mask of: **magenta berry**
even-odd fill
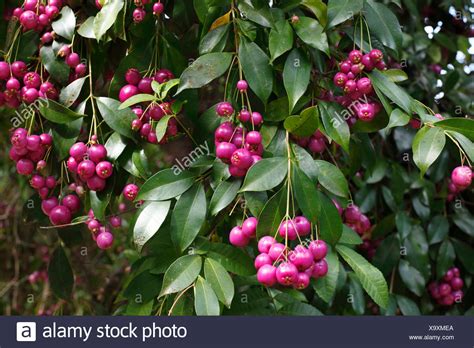
[[[372,120],[375,116],[375,112],[374,107],[372,104],[360,104],[357,109],[357,115],[361,121],[368,122]]]
[[[238,149],[232,154],[231,159],[231,163],[235,166],[241,169],[248,169],[252,164],[252,155],[248,150],[241,148],[239,149]]]
[[[79,143],[75,143],[70,149],[69,152],[70,156],[77,160],[77,161],[81,161],[84,157],[88,150],[86,145],[82,142],[77,142]]]
[[[97,235],[96,242],[98,247],[103,250],[111,248],[113,244],[114,239],[113,235],[109,232],[107,231],[103,231]]]
[[[277,267],[276,274],[277,282],[282,285],[287,286],[294,284],[296,282],[298,274],[298,270],[295,265],[290,262],[283,262]]]
[[[246,237],[251,238],[255,238],[257,229],[258,221],[255,217],[250,217],[243,221],[242,226],[242,232]]]
[[[136,86],[129,84],[124,86],[120,89],[119,96],[119,100],[122,102],[139,93],[139,89]]]
[[[293,221],[296,229],[297,234],[300,236],[305,236],[310,234],[311,230],[311,224],[307,218],[303,216],[296,216]]]
[[[230,231],[229,236],[229,240],[231,244],[238,247],[242,247],[247,246],[249,242],[249,238],[243,233],[241,228],[238,226],[236,226]]]
[[[44,199],[41,204],[41,208],[44,214],[48,216],[49,216],[50,213],[52,209],[59,205],[59,202],[57,198],[55,197],[49,197],[51,198]]]
[[[95,169],[96,173],[100,178],[105,179],[106,179],[112,175],[113,171],[113,167],[111,163],[107,161],[102,161],[97,164]]]
[[[276,241],[273,237],[269,236],[263,236],[258,242],[258,249],[260,253],[268,253],[270,249],[271,246],[276,243]]]
[[[248,85],[247,81],[244,80],[240,80],[238,81],[236,86],[239,91],[242,92],[246,91],[248,89]]]
[[[328,250],[327,245],[324,241],[320,240],[316,240],[311,242],[309,246],[309,250],[312,254],[316,262],[317,261],[318,261],[325,258]]]
[[[290,240],[295,240],[297,237],[296,226],[293,221],[294,220],[286,220],[281,223],[278,230],[279,235],[284,238],[288,238]]]
[[[34,169],[34,165],[32,161],[28,159],[21,159],[17,162],[16,166],[17,172],[21,175],[31,175]]]
[[[155,15],[159,15],[164,12],[164,7],[163,3],[159,2],[155,2],[157,3],[154,3],[152,8],[153,10],[153,14]]]
[[[125,74],[125,79],[129,85],[138,85],[142,77],[138,69],[132,68],[131,68],[127,70]]]
[[[276,284],[277,280],[276,275],[276,267],[267,264],[260,267],[257,273],[257,280],[262,284],[265,286],[270,287]]]
[[[344,87],[348,79],[346,74],[341,72],[340,72],[335,75],[333,80],[335,85],[339,87]]]
[[[68,194],[70,195],[66,195],[62,200],[62,205],[68,208],[72,214],[73,214],[79,211],[80,206],[80,202],[79,197],[73,194]]]
[[[266,265],[272,265],[273,261],[268,254],[264,253],[261,253],[255,258],[254,265],[257,270],[263,266]]]
[[[323,277],[327,274],[328,270],[328,265],[325,259],[323,259],[314,263],[312,276],[315,278],[319,278]]]
[[[354,50],[350,52],[348,56],[349,60],[354,64],[358,64],[361,62],[363,54],[358,50]]]
[[[123,192],[123,194],[126,199],[133,202],[138,194],[139,189],[137,185],[133,184],[128,184],[124,187]]]
[[[231,116],[234,112],[234,110],[231,103],[229,102],[222,102],[218,104],[216,108],[216,111],[218,115],[224,117]]]
[[[143,21],[146,15],[146,11],[142,8],[135,8],[135,9],[132,14],[133,18],[133,20],[135,23],[139,23]]]
[[[33,29],[37,26],[38,22],[38,18],[35,12],[34,12],[30,10],[25,10],[20,16],[20,22],[23,27],[27,30],[29,30]]]
[[[56,226],[57,225],[65,225],[70,223],[72,218],[72,216],[70,210],[66,207],[62,205],[59,205],[53,208],[52,208],[49,214],[49,217],[52,224]]]
[[[153,90],[151,86],[153,79],[149,77],[143,77],[138,84],[138,88],[139,92],[148,94],[152,94],[153,92]]]
[[[377,49],[373,49],[369,52],[369,56],[371,60],[374,64],[382,61],[383,57],[383,53],[379,50]]]
[[[253,111],[251,115],[251,123],[256,126],[260,126],[263,122],[263,118],[261,114],[258,112]]]
[[[114,216],[110,218],[110,223],[112,227],[117,228],[121,227],[122,223],[122,219],[118,216]]]
[[[270,247],[268,251],[268,255],[271,257],[273,261],[278,261],[283,259],[286,251],[286,246],[281,243],[273,243]]]
[[[90,178],[95,175],[96,166],[95,165],[91,160],[83,160],[78,164],[77,168],[77,172],[81,178],[81,179],[86,180]]]
[[[457,187],[461,189],[464,189],[470,186],[472,182],[472,170],[467,166],[458,166],[452,171],[451,178],[452,183]]]
[[[98,163],[106,158],[107,154],[107,151],[104,145],[99,144],[95,144],[95,145],[90,146],[87,152],[90,160],[91,160],[96,163]]]
[[[39,189],[45,186],[45,178],[39,175],[36,174],[31,177],[30,182],[31,187],[32,187],[35,189]]]
[[[301,273],[298,273],[297,277],[293,285],[295,289],[302,290],[308,287],[310,283],[310,277],[308,274],[299,272]]]
[[[262,143],[262,137],[259,131],[251,131],[249,132],[248,132],[245,138],[245,141],[249,144],[254,145],[258,145]]]

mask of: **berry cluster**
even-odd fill
[[[18,174],[28,176],[32,174],[36,169],[39,170],[43,169],[46,165],[44,158],[49,148],[52,146],[53,140],[50,134],[45,133],[38,135],[28,135],[28,131],[23,128],[18,128],[11,134],[10,141],[12,145],[9,153],[10,159],[16,162],[16,169]]]
[[[263,285],[269,287],[273,286],[278,283],[283,286],[291,286],[297,289],[305,289],[309,285],[311,276],[315,279],[323,277],[328,273],[328,265],[325,258],[327,254],[327,246],[325,242],[321,240],[314,240],[310,242],[308,247],[301,244],[297,245],[293,250],[278,242],[272,236],[263,236],[258,243],[258,249],[260,253],[256,258],[254,263],[257,270],[257,280]]]
[[[41,206],[43,213],[49,217],[50,221],[53,225],[66,225],[72,222],[72,215],[78,212],[80,208],[81,204],[80,200],[77,195],[73,194],[69,194],[61,198],[61,203],[58,198],[54,196],[42,200]]]
[[[364,55],[360,50],[352,50],[349,54],[347,59],[341,62],[339,67],[340,71],[334,77],[333,81],[336,86],[343,88],[344,96],[335,97],[335,100],[345,107],[350,106],[356,100],[364,99],[365,103],[355,103],[355,110],[358,118],[362,121],[367,122],[371,121],[380,110],[380,105],[373,100],[369,100],[368,97],[373,94],[373,88],[370,78],[360,76],[365,71],[369,72],[375,69],[384,70],[386,66],[383,60],[383,55],[381,51],[377,49],[373,49],[369,53]]]
[[[88,218],[86,221],[87,227],[91,233],[94,240],[99,248],[104,250],[109,248],[113,245],[114,237],[109,227],[100,223],[96,218],[92,210],[90,210],[88,214]],[[112,216],[109,221],[111,226],[114,228],[120,228],[122,224],[122,219],[118,216]]]
[[[451,178],[448,184],[448,190],[449,192],[448,197],[448,201],[451,201],[457,194],[466,189],[472,184],[473,173],[470,167],[466,166],[458,166],[453,170],[451,174]]]
[[[322,153],[326,148],[327,144],[327,140],[325,136],[320,130],[316,130],[312,136],[308,137],[301,137],[295,138],[296,141],[298,145],[304,148],[306,148],[313,153]]]
[[[58,51],[58,56],[64,58],[66,63],[71,69],[69,77],[69,82],[71,82],[86,75],[87,69],[87,65],[81,62],[81,58],[78,53],[72,52],[71,46],[67,45],[63,45]]]
[[[146,11],[145,6],[146,5],[150,3],[150,0],[134,0],[134,3],[136,7],[133,12],[132,14],[133,20],[135,23],[139,23],[143,21],[146,15]],[[155,16],[159,16],[164,10],[164,6],[162,2],[160,1],[153,3],[152,9],[153,13]]]
[[[25,62],[21,61],[16,61],[11,64],[4,61],[0,62],[0,107],[4,104],[9,107],[14,109],[19,107],[22,101],[28,104],[35,102],[39,98],[57,99],[59,95],[58,91],[52,83],[48,81],[43,81],[41,77],[37,72],[29,71]],[[43,77],[47,76],[46,73]]]
[[[256,238],[256,232],[258,221],[255,217],[249,217],[243,221],[242,225],[233,227],[229,234],[229,240],[232,245],[239,247],[244,247],[248,245],[251,239]]]
[[[142,103],[142,105],[133,105],[132,110],[138,118],[132,121],[131,127],[134,131],[138,131],[141,137],[150,143],[157,144],[162,144],[167,143],[169,138],[177,135],[178,131],[178,125],[175,118],[169,118],[166,132],[162,139],[157,138],[154,124],[160,120],[166,115],[172,114],[171,103],[169,102],[156,103],[155,101],[150,103]],[[141,93],[152,94],[153,90],[151,86],[152,82],[155,81],[161,84],[166,82],[174,78],[173,73],[167,69],[159,69],[153,77],[143,77],[138,70],[134,68],[129,68],[125,74],[126,85],[122,87],[119,93],[119,100],[123,102],[135,95]]]
[[[13,17],[19,21],[24,31],[34,30],[40,33],[46,32],[42,36],[41,40],[45,43],[43,40],[50,42],[53,40],[53,35],[51,31],[51,23],[58,15],[63,5],[62,0],[48,0],[48,4],[45,6],[38,0],[25,0],[22,7],[15,8],[13,12]]]
[[[449,307],[453,305],[454,303],[458,303],[462,301],[464,294],[462,290],[464,283],[460,275],[460,271],[457,267],[453,267],[446,272],[441,281],[438,282],[434,281],[429,284],[428,289],[433,299],[435,299],[439,305]]]
[[[113,167],[112,163],[106,160],[107,154],[106,148],[102,145],[96,142],[96,137],[93,137],[89,146],[82,142],[78,142],[71,146],[69,152],[70,156],[67,161],[67,166],[69,171],[77,175],[77,181],[80,187],[83,187],[84,182],[90,190],[101,191],[106,187],[106,179],[112,175],[113,171]]]

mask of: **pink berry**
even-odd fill
[[[243,221],[242,226],[242,233],[249,238],[255,238],[257,229],[258,221],[255,217],[250,217]]]
[[[118,216],[112,216],[110,219],[110,223],[112,227],[117,228],[121,227],[122,223],[122,219]]]
[[[289,260],[297,267],[299,271],[303,271],[309,268],[313,263],[313,255],[310,250],[306,249],[303,245],[298,245],[295,249],[294,251],[289,254]]]
[[[50,213],[52,209],[59,205],[59,201],[58,201],[57,197],[49,197],[51,198],[44,199],[41,204],[41,208],[44,214],[48,216],[49,216]]]
[[[322,260],[315,262],[313,268],[313,272],[312,274],[313,278],[319,278],[323,277],[327,274],[328,270],[328,265],[325,259],[322,259]]]
[[[139,91],[137,87],[133,85],[128,84],[128,85],[123,86],[120,90],[119,94],[119,98],[120,102],[123,102],[133,96],[139,93]]]
[[[293,219],[297,234],[298,233],[299,236],[305,236],[310,234],[311,230],[311,224],[307,218],[303,216],[298,216]]]
[[[349,53],[348,57],[350,61],[354,64],[358,64],[361,62],[363,55],[359,50],[353,50]]]
[[[138,69],[132,68],[131,68],[127,70],[125,74],[125,79],[129,85],[138,85],[142,77]]]
[[[20,16],[20,22],[23,27],[27,30],[29,30],[33,29],[37,26],[38,22],[38,18],[35,12],[34,12],[30,10],[25,10]]]
[[[262,115],[258,112],[253,111],[251,115],[251,121],[253,125],[258,126],[262,124],[263,123],[263,119]]]
[[[45,181],[46,187],[50,189],[52,189],[56,187],[57,181],[55,177],[53,176],[48,176]]]
[[[49,216],[50,220],[53,225],[65,225],[70,223],[72,218],[70,210],[66,207],[62,205],[57,205],[56,207],[52,208],[49,214]]]
[[[360,104],[357,109],[357,115],[361,121],[368,122],[372,120],[375,116],[375,112],[374,108],[372,104],[366,103],[368,104]]]
[[[87,72],[87,68],[86,64],[82,63],[79,63],[75,68],[75,72],[78,77],[82,77],[85,76],[86,72]]]
[[[302,290],[308,287],[310,283],[310,276],[307,274],[303,272],[299,272],[301,273],[298,273],[295,283],[293,284],[294,288],[299,289],[297,290]]]
[[[22,61],[16,61],[11,64],[11,70],[14,76],[18,78],[23,78],[24,76],[27,72],[27,65]]]
[[[464,283],[462,279],[458,277],[456,277],[452,279],[450,283],[451,285],[452,290],[459,290],[463,288]]]
[[[48,147],[52,145],[53,141],[53,139],[51,135],[47,133],[43,133],[38,137],[40,137],[41,145]]]
[[[82,142],[78,142],[71,146],[71,147],[69,151],[70,156],[77,160],[77,161],[81,161],[84,157],[88,150],[86,145]]]
[[[230,231],[229,236],[229,240],[231,244],[238,247],[243,247],[249,244],[249,238],[243,233],[241,228],[238,226],[236,226]]]
[[[153,92],[153,90],[151,86],[153,79],[149,77],[145,77],[141,79],[138,84],[138,89],[141,93],[152,94]]]
[[[244,80],[239,80],[237,83],[237,89],[241,92],[243,92],[247,90],[248,88],[248,83]]]
[[[294,284],[296,282],[298,274],[298,270],[295,265],[290,262],[283,262],[277,267],[276,274],[277,282],[282,285],[287,286]]]
[[[143,21],[146,15],[146,11],[142,8],[135,8],[135,9],[132,14],[133,18],[133,20],[135,23],[139,23]]]
[[[472,181],[472,170],[467,166],[458,166],[452,171],[451,178],[453,184],[458,187],[462,189],[464,189],[470,186]]]
[[[293,220],[286,220],[281,223],[278,230],[279,235],[284,238],[288,238],[290,240],[295,240],[297,237],[296,226]]]
[[[346,83],[348,79],[346,74],[345,73],[339,72],[334,77],[333,81],[336,86],[341,87],[345,86]]]
[[[382,61],[383,57],[383,53],[379,50],[377,49],[373,49],[369,52],[369,56],[371,60],[374,64],[379,62]]]
[[[235,150],[231,157],[231,163],[235,166],[241,169],[248,169],[252,164],[252,154],[247,150],[242,148]]]
[[[111,163],[107,161],[102,161],[97,164],[95,169],[96,171],[96,173],[100,178],[105,179],[111,176],[113,172],[113,167]]]
[[[103,250],[108,249],[113,245],[114,238],[112,234],[109,232],[105,231],[103,232],[102,232],[97,235],[96,242],[98,247]]]
[[[323,240],[316,240],[311,242],[309,246],[309,250],[312,254],[314,258],[315,262],[325,258],[328,250],[327,245]]]
[[[266,265],[272,265],[273,262],[269,255],[265,253],[261,253],[255,258],[254,265],[257,270],[263,266]]]
[[[30,104],[32,103],[39,98],[39,93],[37,89],[33,88],[28,88],[22,96],[22,99],[25,103]]]
[[[0,64],[0,80],[7,80],[10,76],[10,66],[7,62],[1,61]]]
[[[138,194],[139,189],[137,185],[133,184],[128,184],[124,187],[123,192],[123,194],[126,199],[133,202]]]
[[[276,243],[276,241],[273,237],[269,236],[263,236],[258,242],[258,249],[260,253],[266,253],[266,255],[269,251],[271,246]]]
[[[87,224],[88,229],[92,232],[96,232],[100,229],[101,225],[99,221],[95,219],[91,219]]]
[[[31,135],[27,137],[27,149],[31,151],[36,151],[40,149],[41,145],[41,138],[37,135]]]
[[[251,131],[249,132],[248,132],[245,138],[245,141],[249,144],[254,145],[258,145],[262,143],[262,137],[259,131]]]
[[[370,57],[369,54],[364,54],[366,55],[363,55],[361,62],[363,64],[364,68],[364,70],[369,71],[369,72],[373,70],[375,66]]]
[[[251,115],[249,111],[245,109],[244,109],[240,111],[238,117],[241,122],[245,123],[249,121],[251,117]]]
[[[439,287],[439,292],[441,296],[445,296],[451,293],[452,290],[450,285],[446,283],[441,283]]]
[[[265,286],[269,287],[273,286],[277,282],[276,273],[276,269],[277,268],[272,265],[262,265],[264,266],[260,267],[257,273],[257,280],[262,284]]]
[[[24,85],[29,88],[39,88],[41,84],[41,78],[39,74],[35,72],[27,72],[23,78]]]
[[[286,246],[281,243],[275,243],[271,245],[269,249],[268,254],[272,259],[274,261],[278,261],[283,259],[286,251]]]
[[[39,189],[45,186],[45,178],[40,175],[39,175],[36,174],[31,177],[30,182],[31,187],[32,187],[35,189]]]
[[[231,143],[225,142],[220,142],[216,147],[216,157],[228,163],[230,160],[232,155],[237,149],[235,145]]]
[[[361,213],[358,207],[352,204],[345,209],[344,215],[346,222],[348,222],[355,223],[359,221],[361,216]]]
[[[223,117],[230,116],[234,113],[234,110],[231,103],[229,102],[222,102],[218,104],[216,108],[216,111],[218,115]]]
[[[79,211],[80,206],[80,202],[79,197],[73,194],[70,194],[65,196],[64,197],[62,200],[62,205],[63,205],[69,209],[72,214],[77,213],[75,212]]]
[[[68,168],[70,172],[75,173],[77,172],[78,162],[73,156],[69,157],[66,163]]]
[[[77,172],[81,178],[81,179],[86,180],[94,176],[96,167],[94,163],[90,160],[83,160],[78,164],[77,168]]]
[[[344,92],[346,93],[350,93],[355,92],[357,88],[357,83],[352,79],[348,79],[350,80],[347,80],[344,86]]]
[[[90,146],[87,152],[88,153],[89,159],[96,163],[98,163],[104,160],[105,159],[107,155],[107,151],[104,145],[99,144],[95,144],[91,146]]]
[[[159,15],[164,11],[164,7],[163,3],[159,2],[155,2],[157,3],[154,3],[152,8],[153,10],[153,14],[155,15]]]
[[[96,175],[95,175],[88,179],[87,180],[87,185],[89,188],[90,189],[94,191],[101,191],[105,188],[106,184],[106,181]]]
[[[360,92],[364,94],[368,94],[372,92],[372,84],[370,79],[366,77],[362,77],[364,78],[360,78],[357,82],[357,88]]]
[[[17,172],[21,175],[31,175],[34,169],[34,165],[32,161],[28,159],[21,159],[17,162],[16,166]]]

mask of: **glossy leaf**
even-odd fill
[[[200,276],[199,275],[194,286],[194,296],[195,300],[194,304],[196,315],[204,316],[209,315],[219,315],[220,310],[217,296],[210,285],[205,279]]]
[[[210,211],[211,215],[216,215],[222,210],[226,208],[236,197],[242,182],[239,180],[232,180],[230,181],[222,181],[216,189],[211,199],[210,204]]]
[[[51,23],[52,28],[56,34],[70,41],[72,40],[76,24],[76,18],[73,12],[69,6],[64,6],[61,10],[59,14],[59,18]]]
[[[182,171],[177,174],[176,175],[173,169],[166,169],[157,173],[151,177],[142,185],[137,198],[139,200],[165,200],[176,197],[183,193],[191,187],[194,181],[194,175],[188,171]]]
[[[118,15],[124,6],[124,0],[108,0],[101,9],[99,13],[95,17],[93,25],[93,30],[96,40],[101,40],[103,36],[112,26],[116,21]]]
[[[330,28],[335,26],[343,22],[354,17],[362,10],[363,4],[363,0],[328,0],[327,11],[328,20],[327,27]]]
[[[69,107],[74,104],[75,100],[76,101],[80,94],[87,77],[83,77],[75,80],[61,90],[59,97],[59,99],[60,103],[67,107]]]
[[[331,200],[326,197],[323,193],[318,191],[318,193],[321,209],[320,208],[319,225],[319,231],[321,239],[330,244],[335,245],[339,240],[342,234],[342,221],[340,216],[336,208]]]
[[[319,23],[317,20],[307,17],[301,16],[297,22],[293,24],[295,30],[298,37],[304,42],[310,46],[323,52],[329,55],[329,49],[327,37],[323,27]]]
[[[252,166],[246,175],[244,182],[240,190],[241,192],[250,191],[266,191],[272,189],[281,183],[286,176],[288,168],[288,159],[281,157],[276,157],[272,158],[267,158],[261,160]]]
[[[206,280],[208,281],[218,298],[220,302],[230,308],[231,303],[234,296],[234,284],[231,278],[224,267],[220,264],[214,260],[210,258],[206,258],[204,265],[204,272]]]
[[[428,169],[435,161],[439,156],[444,147],[446,140],[445,133],[440,129],[436,127],[431,128],[426,126],[418,131],[413,141],[413,160],[421,172],[421,175],[424,175]]]
[[[344,175],[339,168],[332,164],[326,161],[320,160],[316,160],[318,180],[321,185],[329,191],[334,194],[343,197],[347,197],[349,193],[349,189],[347,181]]]
[[[60,245],[54,251],[50,259],[48,267],[48,275],[49,283],[51,287],[54,294],[60,298],[66,300],[70,298],[72,291],[74,283],[73,272],[69,262],[69,260],[64,250]]]
[[[275,23],[275,27],[270,31],[269,38],[269,45],[270,57],[272,62],[283,54],[291,49],[293,45],[294,37],[293,30],[291,26],[287,20],[282,20]]]
[[[159,297],[169,294],[175,293],[185,289],[195,281],[201,271],[202,265],[202,258],[198,255],[186,255],[179,258],[174,262],[170,266],[165,273],[163,281],[163,285]]]
[[[133,228],[133,234],[134,242],[140,252],[143,247],[157,232],[167,217],[170,207],[171,201],[163,201],[161,202],[152,202],[146,203],[142,206],[137,214],[137,218]]]
[[[136,115],[129,109],[119,110],[120,102],[114,99],[105,97],[99,97],[95,99],[100,113],[106,124],[112,129],[122,135],[129,138],[133,139],[135,136],[135,132],[131,128],[131,122],[136,119]]]

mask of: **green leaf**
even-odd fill
[[[276,231],[278,228],[285,214],[286,210],[286,200],[287,196],[286,191],[286,187],[283,187],[274,195],[269,199],[263,208],[258,218],[257,233],[257,238],[273,233],[270,231]]]
[[[133,139],[135,136],[135,132],[131,128],[131,122],[136,119],[136,115],[129,109],[119,110],[120,102],[114,99],[105,97],[99,97],[95,99],[100,113],[106,124],[112,129],[122,135],[128,138]]]
[[[307,108],[301,112],[301,115],[297,116],[290,116],[285,119],[284,125],[285,129],[296,136],[305,137],[311,136],[317,129],[319,125],[319,114],[318,110],[316,106],[312,106]]]
[[[267,191],[279,185],[287,175],[288,159],[281,157],[275,157],[271,158],[266,158],[261,160],[252,166],[247,173],[242,187],[240,191],[242,192],[247,191]]]
[[[349,154],[350,131],[347,123],[341,115],[343,114],[345,110],[339,104],[322,102],[319,102],[319,107],[321,119],[324,126],[325,131],[328,136],[338,144]]]
[[[433,217],[430,222],[428,226],[427,232],[428,240],[430,245],[438,243],[445,239],[448,234],[449,230],[449,223],[446,217],[440,215],[436,215],[438,216]]]
[[[219,315],[220,309],[217,296],[210,285],[205,279],[200,276],[199,275],[194,286],[194,296],[195,300],[194,304],[196,315],[203,316],[215,315]]]
[[[361,284],[354,272],[348,272],[349,282],[349,293],[352,307],[358,315],[362,315],[365,313],[366,305],[363,289]],[[349,298],[348,301],[349,303]]]
[[[68,6],[64,6],[61,10],[59,15],[61,16],[56,20],[51,23],[52,28],[56,34],[70,41],[72,41],[73,36],[76,24],[76,18],[73,11]]]
[[[170,118],[174,117],[174,115],[167,115],[165,116],[159,120],[156,126],[156,136],[158,141],[161,141],[165,135],[168,127],[168,125]]]
[[[410,291],[421,297],[425,290],[425,281],[422,274],[415,268],[410,265],[406,260],[400,260],[399,267],[399,273],[401,278]]]
[[[275,23],[275,27],[271,29],[269,36],[269,49],[270,53],[271,61],[272,62],[277,58],[292,48],[294,39],[293,29],[287,20],[282,20]]]
[[[439,279],[443,277],[443,276],[453,264],[455,257],[456,257],[454,248],[451,242],[446,238],[441,245],[439,249],[438,254],[436,261],[436,265],[437,277]]]
[[[183,251],[193,242],[205,220],[207,209],[207,204],[206,197],[203,185],[200,183],[196,183],[188,190],[180,196],[174,208],[171,218],[171,236],[174,243],[179,250]]]
[[[222,210],[226,208],[236,197],[242,182],[241,180],[233,180],[229,181],[222,181],[215,190],[210,202],[210,209],[211,215],[215,216]]]
[[[329,55],[329,47],[327,37],[323,27],[322,27],[318,21],[312,18],[301,16],[297,22],[293,24],[295,30],[298,37],[304,42],[310,46],[323,52]]]
[[[322,239],[331,245],[335,245],[339,240],[342,234],[342,221],[337,209],[331,200],[325,196],[322,192],[318,191],[318,194],[321,208],[320,212],[319,221],[319,232]]]
[[[51,287],[54,294],[60,298],[66,300],[70,298],[72,291],[74,283],[73,271],[72,270],[68,258],[65,253],[64,249],[59,245],[54,251],[50,260],[48,267],[48,273],[49,283]]]
[[[457,132],[467,137],[470,141],[474,141],[474,120],[472,119],[458,117],[456,118],[451,118],[439,121],[435,123],[435,126],[441,128],[445,130]]]
[[[400,242],[399,238],[397,234],[391,234],[384,238],[377,249],[372,263],[381,270],[382,273],[387,276],[392,272],[394,267],[396,267],[398,262],[400,258]]]
[[[84,83],[87,78],[88,77],[83,77],[78,79],[77,79],[72,82],[61,90],[59,97],[59,99],[60,103],[67,107],[70,107],[76,101],[80,94],[83,87]]]
[[[471,141],[465,136],[457,132],[450,131],[446,131],[457,140],[471,162],[474,162],[474,143]]]
[[[238,7],[241,13],[242,17],[258,24],[262,26],[270,28],[273,24],[274,20],[272,17],[270,8],[266,5],[260,6],[256,8],[245,2],[239,2]]]
[[[474,237],[474,218],[470,212],[467,209],[463,208],[457,207],[456,212],[452,217],[452,219],[454,223],[459,229],[467,234],[472,237]]]
[[[231,62],[232,54],[227,52],[220,53],[209,53],[202,56],[197,59],[187,68],[181,73],[180,81],[176,95],[186,89],[199,88],[209,83],[226,72]]]
[[[332,164],[326,161],[322,160],[314,160],[317,167],[318,176],[318,180],[321,185],[329,191],[334,194],[343,197],[348,197],[349,193],[349,189],[347,181],[344,175],[339,168]]]
[[[93,210],[94,214],[97,219],[102,221],[105,220],[105,212],[111,198],[111,192],[104,191],[100,192],[92,191],[92,189],[89,193],[91,208]]]
[[[139,200],[165,200],[176,197],[183,193],[191,187],[194,181],[194,175],[189,171],[182,171],[177,174],[174,173],[173,169],[165,169],[155,174],[151,177],[142,185],[137,198]]]
[[[342,234],[338,242],[338,243],[350,245],[359,245],[363,243],[362,238],[351,228],[344,224]]]
[[[297,203],[304,215],[314,224],[318,223],[317,222],[320,210],[320,203],[318,199],[319,197],[315,185],[303,171],[297,166],[293,166],[292,171],[292,186]]]
[[[49,99],[39,99],[42,101],[38,103],[39,107],[38,108],[41,115],[51,122],[59,124],[67,124],[76,121],[84,116],[73,111],[59,103]]]
[[[71,146],[75,143],[80,133],[82,126],[83,122],[83,118],[79,118],[75,120],[64,124],[56,124],[54,128],[52,128],[52,133],[54,146],[54,150],[57,154],[59,160],[63,159],[69,155],[69,150]]]
[[[117,20],[117,16],[124,6],[124,0],[108,0],[104,5],[100,11],[95,17],[93,25],[93,29],[94,35],[97,41],[101,40],[102,36],[107,32]]]
[[[159,297],[183,290],[193,283],[200,273],[202,266],[202,258],[198,255],[186,255],[179,258],[174,262],[170,266],[165,273],[163,281],[163,285]]]
[[[147,270],[140,273],[133,278],[124,290],[123,295],[132,302],[135,302],[136,299],[139,299],[141,303],[145,303],[155,298],[160,292],[162,285],[162,278],[160,275],[152,274]]]
[[[422,177],[428,169],[435,161],[441,153],[444,147],[446,140],[444,131],[436,127],[428,127],[426,126],[419,130],[414,138],[412,146],[413,152],[413,159],[415,163],[420,170]]]
[[[91,16],[84,21],[78,29],[77,31],[80,36],[91,39],[95,39],[94,28],[93,29],[94,21],[95,17]]]
[[[395,110],[394,108],[390,115],[389,122],[385,129],[389,129],[390,128],[404,126],[408,124],[410,120],[410,116],[408,115],[400,109],[396,108]]]
[[[407,80],[408,78],[407,74],[402,70],[400,69],[389,69],[381,72],[388,77],[391,81],[397,83],[397,82],[401,82]]]
[[[336,253],[331,251],[327,254],[326,259],[328,266],[328,272],[326,276],[318,279],[315,282],[314,288],[319,297],[325,301],[326,303],[330,303],[335,294],[337,282],[339,274],[339,261]]]
[[[355,251],[343,245],[337,245],[336,248],[338,252],[354,271],[368,295],[373,299],[376,304],[383,308],[386,308],[388,304],[388,300],[389,296],[387,284],[381,272]]]
[[[124,138],[118,133],[114,132],[108,139],[104,146],[107,150],[107,157],[112,160],[116,160],[123,152],[126,148],[127,144]]]
[[[352,18],[356,15],[362,10],[363,4],[363,0],[329,0],[327,7],[327,13],[328,19],[327,28],[331,28]]]
[[[158,99],[152,94],[137,94],[133,96],[132,96],[122,103],[120,105],[118,109],[118,110],[122,110],[128,108],[133,105],[145,102],[155,101]]]
[[[403,315],[408,316],[417,316],[421,315],[421,313],[416,303],[410,299],[404,296],[400,295],[396,295],[397,302],[400,309]]]
[[[167,217],[170,207],[171,201],[163,201],[161,202],[150,202],[146,203],[139,209],[133,229],[133,234],[134,242],[140,252],[147,241],[148,241],[155,235]]]
[[[298,166],[308,177],[312,181],[316,183],[317,181],[317,168],[312,156],[304,149],[296,144],[292,144],[292,148],[295,155],[294,159]]]
[[[289,112],[292,112],[297,102],[305,92],[309,83],[311,70],[311,64],[306,55],[306,54],[299,49],[296,48],[291,51],[286,60],[283,72],[283,81],[285,89],[288,95],[289,103]]]
[[[210,258],[206,258],[204,265],[204,272],[206,280],[208,281],[218,298],[220,302],[230,308],[234,294],[234,284],[231,278],[224,267],[220,264],[214,260]]]
[[[374,86],[378,90],[389,99],[403,109],[406,113],[411,114],[413,100],[407,92],[393,82],[385,75],[379,71],[375,70],[368,74]]]
[[[474,250],[471,246],[466,243],[463,242],[456,239],[451,239],[452,242],[454,246],[457,256],[468,272],[472,274],[474,273]]]
[[[402,34],[400,25],[396,16],[387,6],[381,3],[378,3],[372,0],[367,0],[364,5],[364,14],[371,32],[376,37],[386,46],[396,51],[402,45]]]
[[[70,68],[63,60],[59,60],[56,56],[53,50],[52,46],[42,46],[40,50],[40,58],[42,63],[52,79],[58,82],[62,85],[66,85],[68,83]]]
[[[253,216],[259,216],[264,206],[268,199],[267,193],[265,192],[254,192],[248,191],[244,193],[245,203],[250,212]]]
[[[202,39],[199,44],[199,54],[202,55],[209,53],[216,52],[221,52],[225,48],[229,31],[230,25],[226,24],[216,28],[208,32]]]
[[[207,255],[214,260],[220,264],[228,271],[235,274],[242,276],[247,276],[255,274],[255,270],[253,262],[249,255],[239,248],[235,248],[235,247],[228,244],[217,243],[213,242],[214,243],[210,243],[209,251]]]
[[[301,4],[313,12],[317,18],[323,26],[326,26],[328,18],[327,17],[327,7],[325,3],[321,0],[302,0]]]
[[[268,56],[265,53],[256,43],[246,41],[248,40],[243,39],[240,44],[239,49],[239,58],[246,79],[250,87],[263,103],[265,104],[272,91],[273,87],[273,75]]]

